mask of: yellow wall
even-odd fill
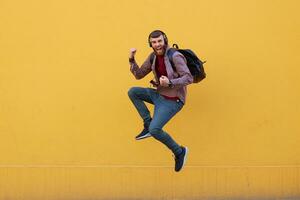
[[[300,198],[300,130],[299,126],[300,96],[299,66],[300,62],[300,27],[299,0],[231,0],[191,1],[167,0],[163,1],[137,0],[122,1],[70,0],[36,1],[0,0],[0,200],[14,199],[111,199],[132,198],[161,199],[258,198],[273,197],[279,199],[289,197]],[[184,48],[191,48],[202,58],[208,61],[206,65],[207,77],[202,83],[190,85],[186,107],[165,127],[167,131],[180,143],[189,147],[190,152],[186,168],[178,174],[173,173],[173,158],[167,149],[152,138],[137,142],[133,138],[141,130],[141,122],[126,93],[131,86],[148,86],[151,75],[137,82],[130,73],[127,59],[129,47],[138,48],[137,59],[140,64],[151,50],[147,45],[147,36],[153,29],[162,29],[167,33],[170,43],[177,43]]]

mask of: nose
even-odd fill
[[[154,46],[155,47],[159,47],[161,45],[159,43],[155,43]]]

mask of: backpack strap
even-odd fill
[[[176,70],[175,65],[173,61],[173,55],[177,50],[179,48],[177,44],[173,44],[172,46],[173,48],[168,49],[168,51],[166,52],[172,67],[175,72]],[[154,60],[155,53],[153,52],[150,56],[150,63],[152,64]]]
[[[176,44],[174,44],[173,43],[172,48],[169,49],[167,53],[167,55],[171,64],[172,67],[175,72],[176,70],[176,69],[175,65],[173,61],[173,55],[179,48],[180,47]]]
[[[176,49],[175,48],[171,48],[167,51],[167,55],[169,59],[169,60],[174,71],[176,71],[175,65],[173,61],[173,56],[176,51]]]

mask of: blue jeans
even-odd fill
[[[149,88],[136,87],[132,87],[128,92],[129,97],[133,103],[142,119],[145,127],[149,127],[149,133],[156,139],[164,144],[176,155],[180,154],[182,150],[180,146],[175,142],[169,134],[162,130],[164,126],[175,114],[181,110],[184,104],[180,101],[169,100],[160,95],[155,89]],[[144,102],[147,102],[154,105],[154,111],[152,119],[149,111],[147,107]]]

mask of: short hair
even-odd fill
[[[164,41],[166,45],[168,44],[168,40],[166,35],[163,31],[159,30],[155,30],[151,32],[148,37],[148,42],[150,47],[152,47],[150,40],[150,38],[156,38],[162,35],[163,35]]]

